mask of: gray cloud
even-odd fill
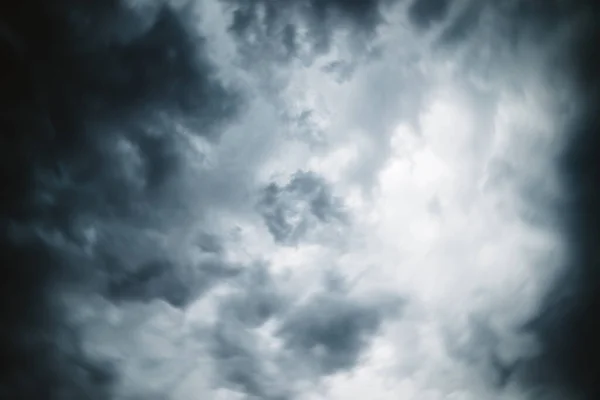
[[[240,1],[228,0],[227,3],[234,5],[233,21],[230,28],[243,46],[242,51],[250,55],[258,50],[262,55],[285,62],[294,56],[311,62],[314,56],[329,52],[335,31],[347,29],[351,30],[356,41],[362,36],[372,38],[377,27],[385,21],[381,9],[386,0],[353,0],[349,1],[337,0],[303,0],[280,3],[268,0]],[[306,36],[301,35],[299,31],[306,31]],[[309,50],[306,54],[306,46]]]
[[[219,318],[212,329],[211,350],[219,371],[217,384],[259,399],[290,399],[295,397],[294,385],[303,380],[308,379],[316,384],[325,376],[354,367],[385,319],[396,312],[401,304],[396,298],[373,300],[354,298],[343,286],[343,282],[327,285],[317,293],[301,301],[292,293],[282,292],[263,266],[248,270],[233,286],[235,290],[232,294],[223,299],[219,307]],[[264,328],[269,322],[274,324],[268,340],[282,341],[282,346],[273,348],[265,345],[257,334],[256,329]]]
[[[337,82],[342,83],[348,81],[352,76],[355,69],[355,65],[346,61],[336,60],[326,65],[323,69],[325,71],[334,74],[337,78]]]
[[[262,358],[256,345],[253,340],[252,336],[245,334],[243,325],[237,325],[230,323],[220,323],[215,330],[214,337],[214,346],[213,355],[217,361],[217,365],[221,382],[217,382],[226,387],[231,387],[247,395],[253,396],[257,398],[273,398],[267,394],[267,390],[269,378],[266,374],[262,365]]]
[[[467,1],[459,10],[456,16],[452,19],[447,27],[443,31],[441,35],[441,41],[445,44],[450,45],[470,38],[480,20],[481,13],[485,9],[486,1]]]
[[[270,232],[275,240],[281,243],[293,245],[303,238],[315,224],[329,223],[336,220],[343,221],[345,217],[340,200],[333,196],[327,183],[324,179],[312,173],[300,171],[295,174],[287,184],[283,186],[273,183],[264,188],[258,207]]]
[[[217,385],[243,392],[247,395],[262,399],[284,399],[289,393],[290,388],[280,385],[278,381],[278,376],[265,368],[265,359],[273,356],[261,350],[256,337],[249,330],[263,325],[268,321],[279,316],[288,306],[288,299],[277,287],[264,266],[253,267],[243,275],[239,279],[234,286],[236,290],[219,305],[219,318],[212,331],[211,352],[216,362],[219,373]]]
[[[184,304],[189,296],[189,291],[188,282],[181,278],[175,276],[175,269],[173,265],[165,260],[154,260],[141,265],[134,271],[119,278],[111,278],[112,280],[108,286],[108,293],[112,298],[121,299],[145,300],[146,299],[163,298],[170,303],[176,306],[180,306]]]
[[[498,32],[494,35],[501,43],[514,51],[534,51],[540,48],[551,48],[547,71],[538,66],[538,74],[546,74],[543,84],[554,89],[553,95],[558,98],[565,86],[575,89],[569,99],[554,111],[567,139],[557,163],[560,181],[566,186],[565,196],[558,196],[547,188],[539,177],[533,178],[528,172],[509,164],[496,164],[495,177],[505,185],[510,182],[509,176],[516,174],[524,178],[516,190],[524,200],[520,215],[522,219],[537,226],[552,227],[559,226],[570,254],[564,265],[564,270],[549,288],[540,308],[523,330],[535,334],[540,339],[543,351],[539,355],[520,364],[514,380],[533,392],[532,398],[569,398],[592,399],[600,396],[600,387],[596,378],[600,373],[600,354],[596,318],[598,307],[597,245],[594,241],[597,236],[598,218],[597,186],[591,183],[598,174],[597,151],[598,125],[595,118],[598,108],[598,59],[589,49],[600,41],[598,6],[593,2],[581,0],[570,2],[553,1],[543,2],[514,1],[501,3],[469,1],[457,13],[442,33],[440,39],[442,44],[459,47],[465,43],[478,41],[477,32],[493,20]],[[580,210],[575,212],[564,211],[569,209]]]
[[[443,19],[444,19],[449,8],[450,4],[450,0],[415,0],[411,5],[408,11],[408,14],[414,24],[421,28],[428,28],[433,23],[438,22]]]
[[[352,367],[357,363],[362,351],[368,344],[370,339],[377,331],[384,316],[381,306],[377,304],[371,305],[355,301],[340,293],[329,293],[313,297],[308,302],[297,307],[286,317],[278,334],[283,338],[294,359],[303,359],[323,374],[329,374]]]
[[[446,344],[449,352],[454,358],[474,371],[485,379],[487,384],[499,390],[505,389],[519,372],[519,368],[525,363],[532,358],[535,353],[535,348],[530,344],[522,345],[530,347],[530,353],[523,349],[516,351],[512,349],[506,350],[500,333],[492,326],[487,316],[470,315],[468,325],[460,332],[446,332]]]
[[[114,240],[95,242],[93,236],[102,224],[157,227],[164,221],[160,215],[168,201],[165,195],[181,165],[181,145],[175,132],[177,124],[184,124],[199,135],[213,141],[219,138],[220,126],[234,115],[239,103],[236,93],[222,85],[205,53],[203,39],[197,36],[182,14],[165,3],[155,2],[155,6],[136,8],[119,1],[78,3],[69,1],[54,3],[27,1],[1,11],[0,24],[11,40],[2,40],[2,60],[6,60],[7,72],[2,78],[0,129],[3,133],[0,154],[4,190],[0,209],[2,252],[3,278],[0,356],[3,360],[0,375],[0,396],[8,398],[68,399],[75,398],[106,398],[110,395],[114,372],[79,351],[77,329],[66,322],[70,307],[57,300],[70,285],[98,288],[105,276],[114,296],[145,299],[160,296],[174,303],[183,303],[188,283],[173,272],[168,257],[142,262],[133,273],[126,259],[131,252],[115,250],[134,238],[123,235],[119,247]],[[100,253],[112,254],[111,269],[104,268]],[[151,248],[153,241],[141,236],[137,248]],[[73,336],[68,346],[61,343],[65,331]],[[104,236],[119,232],[106,230]]]
[[[289,299],[287,299],[285,294],[280,291],[264,266],[258,266],[245,274],[235,283],[235,287],[240,290],[235,292],[222,303],[219,308],[220,314],[225,320],[234,320],[248,327],[262,326],[265,322],[277,315],[287,308]]]
[[[192,266],[185,266],[163,259],[154,259],[128,269],[124,266],[111,266],[107,275],[106,295],[115,301],[148,301],[156,299],[163,299],[175,307],[183,307],[214,285],[239,273],[237,269],[219,260],[205,261]]]
[[[236,137],[223,136],[224,127],[240,114],[241,94],[224,83],[210,56],[206,40],[195,32],[193,6],[183,9],[166,2],[89,1],[83,4],[67,0],[51,5],[35,0],[27,0],[11,8],[0,6],[0,54],[5,74],[0,79],[0,164],[4,189],[0,204],[0,262],[5,271],[0,288],[0,397],[25,399],[134,398],[143,394],[179,398],[158,381],[179,381],[160,372],[203,353],[189,342],[207,347],[210,388],[228,388],[254,399],[291,399],[297,383],[308,378],[317,386],[323,377],[352,371],[388,316],[386,302],[368,301],[334,286],[312,295],[277,280],[268,266],[254,267],[232,260],[256,257],[246,254],[248,244],[231,240],[230,227],[247,224],[257,210],[276,243],[257,241],[277,258],[317,257],[301,248],[320,229],[348,220],[342,200],[333,195],[331,184],[312,172],[296,172],[286,183],[254,188],[256,177],[276,133],[253,135],[252,130],[269,126],[271,115],[254,115],[255,123],[237,127]],[[560,161],[569,196],[564,203],[519,164],[500,158],[490,164],[489,185],[520,194],[518,217],[537,226],[565,225],[571,253],[565,278],[561,276],[536,316],[521,330],[538,335],[544,351],[534,358],[502,348],[513,333],[495,327],[491,317],[474,320],[447,335],[444,349],[455,364],[499,393],[515,383],[526,390],[553,385],[587,400],[598,398],[597,283],[597,167],[598,61],[593,47],[598,40],[597,7],[584,1],[512,2],[415,0],[408,7],[408,17],[417,28],[440,28],[437,44],[445,50],[469,50],[476,55],[472,64],[484,71],[485,44],[493,49],[489,64],[495,71],[510,66],[496,52],[498,42],[515,51],[548,44],[567,26],[570,33],[556,59],[556,76],[568,76],[575,87],[573,137]],[[299,58],[306,65],[335,48],[338,33],[346,33],[350,49],[366,50],[386,23],[385,7],[393,1],[298,0],[285,2],[224,0],[238,59],[251,60],[251,75],[270,83],[261,73]],[[420,61],[394,69],[395,53],[387,59],[383,51],[379,61],[361,69],[353,55],[339,55],[322,69],[338,76],[338,84],[357,85],[334,96],[358,98],[343,111],[341,131],[362,129],[368,138],[349,174],[369,187],[391,154],[388,134],[401,119],[414,123],[426,99],[428,73]],[[192,175],[190,148],[196,138],[213,152],[216,167]],[[484,131],[496,110],[496,102],[474,91],[468,95],[481,101],[475,129]],[[80,306],[64,299],[72,294],[83,303],[101,304],[107,309],[87,311],[95,322],[78,324]],[[163,324],[166,318],[205,319],[202,333],[188,333],[188,324]],[[451,204],[429,195],[431,215],[451,215]],[[310,112],[304,109],[295,122],[301,131],[318,131]],[[156,349],[144,341],[147,326],[135,325],[139,314],[151,321]],[[125,360],[109,357],[92,344],[110,341]],[[466,66],[456,85],[474,86]],[[240,204],[258,190],[261,196],[256,207]],[[213,209],[238,206],[221,221]],[[197,304],[216,298],[212,314]],[[491,18],[495,40],[482,34]],[[222,138],[230,147],[221,154],[217,149]],[[561,206],[565,216],[549,218]],[[316,137],[324,153],[329,143]]]

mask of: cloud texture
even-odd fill
[[[598,288],[599,191],[598,136],[599,6],[587,1],[363,0],[194,0],[26,1],[0,8],[0,166],[2,173],[0,256],[4,273],[0,289],[0,399],[333,399],[595,399],[599,397]]]

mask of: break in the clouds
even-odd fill
[[[339,399],[598,399],[598,204],[597,123],[598,103],[598,6],[586,1],[350,0],[238,1],[234,0],[45,2],[32,0],[0,8],[2,221],[0,307],[0,398],[15,399]]]

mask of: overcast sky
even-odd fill
[[[599,110],[598,5],[581,0],[114,0],[62,1],[23,0],[12,7],[0,6],[0,133],[1,196],[0,399],[331,400],[592,400],[600,398],[599,294],[600,226]]]

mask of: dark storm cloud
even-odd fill
[[[445,28],[441,35],[441,41],[445,44],[454,44],[463,40],[467,39],[476,27],[479,22],[481,13],[487,0],[483,0],[481,1],[469,1],[465,3],[454,18],[450,21],[449,25]]]
[[[296,244],[315,224],[326,223],[336,220],[340,221],[344,220],[344,212],[339,200],[333,196],[327,183],[324,179],[313,173],[300,171],[295,174],[287,185],[283,186],[273,183],[264,188],[261,199],[258,205],[260,211],[271,234],[276,241],[285,244]]]
[[[108,286],[108,290],[110,297],[120,299],[143,299],[163,298],[168,302],[176,306],[180,306],[184,304],[189,296],[188,282],[174,274],[175,267],[169,262],[165,260],[155,260],[146,263],[140,266],[134,271],[112,280]]]
[[[532,325],[540,333],[546,348],[540,364],[545,366],[552,365],[545,378],[573,390],[575,396],[581,395],[583,399],[595,399],[600,397],[600,257],[600,149],[600,125],[597,118],[600,113],[600,58],[595,50],[600,42],[600,7],[592,3],[582,3],[583,23],[575,27],[579,31],[569,48],[567,61],[569,69],[575,79],[581,97],[579,115],[571,129],[569,142],[561,160],[563,177],[569,191],[569,200],[563,209],[562,215],[566,222],[569,250],[571,256],[564,274],[557,280],[553,289],[549,294],[542,312]]]
[[[100,6],[93,3],[87,7],[63,2],[58,6],[31,5],[32,11],[19,7],[6,16],[8,28],[25,43],[26,52],[22,57],[12,56],[15,72],[5,96],[11,102],[6,111],[6,125],[13,132],[32,132],[19,140],[15,138],[4,147],[6,171],[14,174],[8,182],[11,194],[23,189],[20,185],[53,186],[65,181],[68,189],[76,192],[66,194],[74,202],[98,202],[104,204],[106,214],[118,212],[138,193],[122,174],[123,164],[139,158],[136,168],[144,191],[150,191],[164,183],[164,179],[177,165],[176,143],[173,138],[170,118],[193,114],[196,131],[207,136],[214,135],[213,124],[232,113],[237,102],[212,76],[213,72],[209,63],[203,58],[201,38],[193,37],[178,14],[163,7],[157,11],[149,24],[145,15],[138,15],[115,2]],[[7,210],[28,213],[34,198],[24,202],[14,198]],[[121,29],[132,29],[136,34],[121,36]],[[36,31],[23,32],[25,25],[36,26]],[[60,188],[50,187],[56,197],[61,194]],[[96,187],[104,189],[93,192]]]
[[[368,300],[352,297],[339,277],[326,277],[323,289],[301,302],[291,293],[282,291],[264,266],[258,265],[237,278],[234,293],[220,301],[218,319],[212,331],[211,351],[219,369],[217,385],[238,391],[257,399],[283,399],[294,398],[292,389],[297,381],[307,379],[315,382],[330,374],[354,367],[385,319],[400,309],[402,302],[394,297]],[[273,322],[275,339],[282,341],[284,347],[266,348],[255,332],[269,322]]]
[[[580,0],[569,2],[565,2],[557,0],[543,1],[530,1],[518,0],[502,2],[498,2],[487,0],[468,0],[461,4],[448,1],[447,23],[439,38],[441,45],[460,45],[463,41],[472,39],[477,41],[477,30],[480,25],[489,24],[490,17],[501,23],[496,27],[500,29],[497,33],[503,40],[515,46],[527,39],[533,37],[537,42],[533,45],[540,45],[544,40],[548,40],[548,35],[567,24],[578,25],[580,17],[586,14],[592,3],[587,0]],[[452,5],[456,12],[450,12]]]
[[[259,265],[243,275],[235,282],[234,287],[238,290],[230,297],[219,306],[219,311],[224,320],[232,320],[237,321],[248,327],[255,327],[260,326],[286,308],[288,300],[284,294],[280,292],[265,266]]]
[[[450,0],[415,0],[411,5],[408,11],[408,14],[413,23],[420,28],[427,28],[433,23],[440,21],[445,17],[450,4]]]
[[[2,194],[0,202],[2,280],[0,322],[0,398],[71,399],[110,397],[111,369],[83,356],[78,346],[77,331],[66,323],[65,306],[57,301],[61,288],[74,278],[88,280],[107,276],[115,296],[144,299],[157,296],[178,304],[186,292],[186,283],[170,272],[169,258],[143,262],[135,272],[118,269],[123,262],[117,253],[110,270],[98,254],[115,252],[100,246],[90,236],[99,222],[115,221],[140,227],[159,224],[161,205],[168,201],[169,178],[180,168],[180,147],[174,133],[174,121],[187,124],[191,130],[213,141],[218,137],[220,123],[233,115],[239,103],[235,95],[220,84],[203,52],[203,41],[192,32],[182,14],[157,1],[153,7],[129,8],[119,1],[53,2],[29,0],[0,6],[0,108],[0,166],[2,173]]]
[[[270,356],[263,354],[254,336],[248,330],[259,327],[271,319],[279,316],[288,306],[288,300],[277,288],[266,268],[259,265],[242,275],[236,285],[236,292],[221,303],[219,307],[219,318],[213,330],[211,350],[219,371],[217,384],[226,387],[241,391],[246,394],[261,399],[284,399],[287,388],[278,387],[274,376],[268,373],[264,365],[264,358]]]
[[[214,284],[236,275],[239,271],[217,260],[200,263],[189,268],[165,259],[154,259],[130,268],[117,264],[116,268],[112,263],[108,269],[106,288],[104,292],[107,297],[114,301],[147,301],[155,299],[162,299],[176,307],[184,306]]]
[[[348,81],[351,77],[354,72],[355,66],[348,62],[337,60],[339,61],[334,61],[323,67],[323,71],[331,73],[335,76],[338,83],[342,83]]]
[[[4,272],[0,290],[0,398],[41,399],[74,399],[78,398],[103,399],[109,395],[109,384],[113,378],[113,370],[98,361],[84,357],[78,345],[78,336],[71,328],[60,323],[59,313],[61,309],[52,295],[49,283],[57,281],[60,275],[65,272],[65,266],[58,255],[39,239],[23,240],[16,244],[3,235],[0,250],[0,262]]]
[[[245,334],[243,325],[237,325],[230,323],[221,323],[215,330],[213,339],[214,343],[213,357],[217,360],[217,367],[219,370],[219,377],[224,381],[219,383],[225,386],[231,386],[249,395],[261,398],[266,398],[264,392],[265,380],[263,368],[261,362],[261,358],[257,356],[258,350],[251,337]]]
[[[383,319],[384,313],[379,305],[364,304],[347,297],[344,293],[337,293],[333,292],[313,297],[305,304],[299,306],[287,316],[279,332],[289,350],[294,354],[294,358],[304,359],[307,363],[311,364],[322,374],[329,374],[352,367],[357,364],[360,355],[378,329]]]
[[[95,238],[93,247],[97,289],[108,298],[114,301],[135,301],[146,302],[155,299],[162,299],[176,307],[182,307],[219,281],[235,276],[240,271],[237,267],[223,261],[221,255],[222,244],[218,237],[202,232],[191,245],[189,249],[199,255],[197,260],[177,261],[177,252],[170,246],[164,243],[164,233],[159,229],[155,231],[114,224],[103,227],[97,226],[95,230]]]
[[[218,255],[222,254],[223,250],[223,246],[220,240],[217,236],[205,232],[201,232],[198,236],[197,244],[202,251],[208,253]]]
[[[303,56],[301,48],[307,45],[311,50],[309,57],[326,52],[330,49],[333,34],[336,30],[349,28],[358,35],[372,36],[378,26],[385,21],[381,11],[381,5],[390,1],[382,0],[297,0],[283,2],[270,0],[254,0],[250,1],[224,0],[234,6],[233,19],[230,29],[247,49],[255,49],[259,48],[268,49],[268,56],[283,60],[293,57]],[[307,38],[299,38],[298,29],[307,28]]]

